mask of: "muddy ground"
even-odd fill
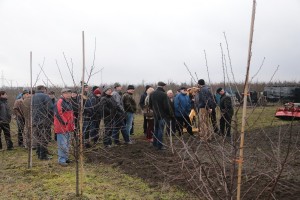
[[[230,194],[226,193],[226,189],[217,183],[220,178],[217,171],[222,168],[214,167],[218,162],[222,163],[222,158],[225,154],[219,155],[221,151],[229,151],[232,147],[230,140],[217,135],[214,136],[212,141],[208,143],[201,141],[198,137],[192,138],[185,134],[182,140],[188,145],[189,152],[194,155],[198,155],[200,160],[196,161],[188,158],[182,142],[176,137],[173,138],[173,154],[170,145],[170,140],[166,135],[165,142],[168,146],[167,150],[157,150],[147,141],[142,137],[135,138],[135,144],[126,146],[127,145],[116,146],[106,149],[100,147],[92,150],[86,154],[87,161],[95,164],[100,163],[104,163],[120,169],[124,173],[141,178],[158,190],[169,187],[170,185],[175,186],[191,193],[191,198],[198,198],[205,199],[210,196],[203,195],[202,183],[208,184],[206,181],[202,182],[198,178],[204,175],[198,175],[194,178],[187,172],[196,171],[200,168],[204,170],[216,171],[216,173],[211,172],[208,176],[211,181],[210,188],[206,190],[213,199],[225,199],[229,195],[236,196],[236,174],[233,175],[232,189]],[[243,199],[269,199],[300,199],[300,133],[300,122],[295,122],[293,126],[270,127],[263,129],[258,129],[246,134],[245,141],[242,192]],[[225,159],[224,170],[227,174],[225,176],[229,181],[232,162]],[[210,158],[215,156],[215,160]]]

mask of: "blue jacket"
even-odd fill
[[[205,86],[203,86],[200,90],[197,96],[196,101],[196,106],[198,110],[201,108],[211,109],[216,108],[216,104],[212,94],[210,91],[209,87]]]
[[[176,117],[180,117],[187,116],[190,114],[191,108],[191,101],[188,95],[182,93],[178,93],[180,94],[177,94],[174,100],[175,114]]]

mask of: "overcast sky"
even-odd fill
[[[151,83],[159,81],[190,82],[191,78],[183,63],[188,65],[193,74],[197,73],[199,78],[208,79],[205,62],[204,49],[206,52],[211,82],[219,82],[223,80],[222,59],[220,47],[221,42],[226,58],[227,65],[229,65],[223,31],[227,37],[234,74],[237,81],[243,81],[245,77],[252,5],[252,0],[104,0],[86,1],[65,0],[0,0],[0,69],[6,80],[3,84],[28,85],[30,80],[29,65],[29,52],[33,51],[33,79],[35,80],[45,57],[44,69],[52,83],[62,85],[63,83],[58,71],[56,59],[60,67],[65,81],[68,85],[73,85],[71,77],[63,57],[63,51],[69,60],[73,60],[76,83],[80,81],[82,64],[82,31],[85,31],[86,65],[88,69],[92,64],[96,37],[96,56],[95,63],[96,71],[102,69],[102,83],[112,83],[116,82],[137,84],[142,83]],[[273,79],[277,81],[300,81],[300,0],[257,0],[257,7],[251,68],[252,77],[259,68],[264,57],[266,58],[260,73],[255,77],[254,81],[269,81],[277,66],[280,65],[279,70]],[[91,78],[90,84],[101,84],[101,72]],[[46,82],[47,78],[42,74],[39,79],[38,83]]]

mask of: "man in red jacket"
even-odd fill
[[[61,94],[62,92],[61,98],[58,100],[54,110],[54,130],[57,135],[58,151],[58,163],[62,166],[68,166],[69,161],[68,156],[70,140],[70,133],[74,131],[75,126],[74,121],[74,115],[72,107],[71,98],[71,91],[72,90],[64,88],[66,89],[62,89]]]

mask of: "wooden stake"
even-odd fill
[[[85,63],[85,46],[84,35],[84,31],[82,31],[82,44],[83,62],[82,72],[81,89],[81,94],[80,111],[80,125],[79,123],[80,129],[79,135],[80,147],[80,152],[79,152],[81,168],[80,171],[80,190],[81,196],[83,193],[83,170],[84,172],[83,165],[83,112],[84,108],[83,110],[84,103],[83,105],[84,87]]]
[[[248,55],[247,66],[246,77],[244,87],[243,109],[242,116],[242,123],[241,132],[240,147],[238,163],[238,171],[237,200],[240,200],[241,198],[241,183],[242,173],[243,157],[244,139],[244,135],[246,122],[246,118],[247,98],[248,89],[249,73],[250,67],[252,52],[252,45],[253,39],[254,25],[256,6],[256,0],[253,0],[252,15],[250,31],[249,45],[248,50]]]
[[[33,133],[32,124],[33,126],[32,119],[32,103],[33,105],[32,97],[33,99],[32,94],[33,94],[32,83],[32,52],[30,52],[30,84],[31,92],[30,109],[29,125],[30,127],[30,133],[26,133],[29,134],[29,139],[27,136],[28,148],[28,169],[32,168],[32,139]]]

